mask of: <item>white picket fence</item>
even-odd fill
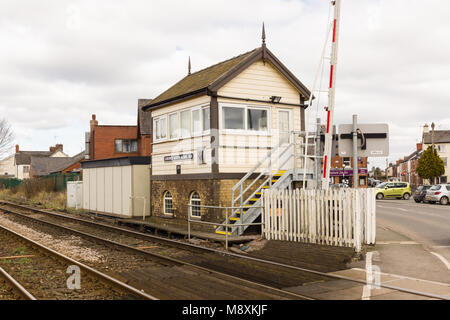
[[[369,244],[375,244],[376,228],[376,215],[375,188],[367,189],[310,190],[299,189],[291,190],[265,190],[262,194],[262,201],[264,208],[262,216],[263,228],[263,234],[267,239],[303,242],[329,245],[354,247],[357,252],[361,250],[362,243]]]

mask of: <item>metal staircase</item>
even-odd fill
[[[307,185],[310,186],[315,182],[315,172],[314,168],[318,158],[319,162],[323,157],[315,155],[316,149],[316,141],[321,138],[314,132],[293,132],[287,136],[244,176],[231,190],[231,202],[232,212],[228,218],[228,227],[221,225],[216,229],[216,233],[224,235],[226,234],[235,236],[242,235],[249,226],[244,224],[252,223],[261,215],[262,209],[261,194],[263,189],[279,189],[292,188],[294,182],[304,182],[303,186]]]

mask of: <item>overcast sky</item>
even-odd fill
[[[281,0],[235,1],[227,0],[103,1],[1,0],[0,5],[0,118],[5,117],[11,124],[22,150],[45,150],[56,143],[63,143],[66,152],[73,156],[84,148],[84,132],[88,131],[91,114],[95,113],[100,124],[135,124],[138,98],[153,98],[187,74],[187,56],[191,56],[193,72],[197,70],[260,46],[261,24],[265,21],[268,47],[307,86],[311,88],[325,36],[329,7],[329,0]],[[336,94],[336,123],[350,123],[352,114],[357,112],[361,123],[388,123],[390,127],[390,162],[412,152],[420,138],[423,124],[434,121],[439,129],[450,129],[450,0],[342,0],[342,14]],[[385,158],[370,163],[385,165]]]

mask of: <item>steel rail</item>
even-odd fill
[[[271,265],[278,266],[290,269],[309,273],[331,278],[355,282],[367,285],[366,281],[328,273],[313,270],[269,260],[248,256],[238,254],[227,251],[218,250],[197,245],[178,241],[144,233],[125,229],[105,224],[72,217],[52,212],[31,208],[13,203],[2,201],[0,201],[0,205],[2,203],[38,213],[42,213],[55,216],[74,221],[78,221],[89,224],[134,235],[142,238],[171,244],[177,247],[182,247],[200,250],[247,260],[254,261]],[[449,300],[450,298],[443,296],[430,293],[383,284],[379,284],[378,286],[384,288],[436,299],[443,300]],[[141,250],[130,246],[131,249],[136,250],[150,254],[160,256],[160,255]],[[34,219],[40,222],[46,222],[39,219],[33,218]],[[14,212],[10,213],[22,215],[20,213]],[[4,211],[8,211],[7,209],[1,208],[0,209]],[[161,256],[166,260],[168,257]],[[125,247],[127,245],[118,244]],[[58,227],[63,227],[58,225],[54,225]],[[310,297],[305,297],[305,298],[313,299]],[[79,232],[77,230],[72,231]]]
[[[0,275],[4,277],[5,279],[13,288],[19,292],[21,296],[27,300],[38,300],[29,292],[16,280],[10,275],[2,268],[0,266]]]
[[[77,230],[29,216],[25,214],[16,212],[2,208],[0,208],[0,211],[11,213],[29,220],[46,225],[58,228],[74,234],[80,235],[105,244],[125,249],[134,253],[138,253],[146,256],[150,256],[166,262],[168,261],[175,264],[188,266],[209,273],[219,275],[226,278],[231,279],[267,290],[272,291],[272,294],[276,293],[298,299],[311,300],[317,300],[315,298],[284,290],[246,279],[208,268],[204,267],[178,259],[161,255],[160,254],[147,251],[111,240],[103,238]],[[3,228],[1,224],[0,228]]]
[[[0,225],[0,231],[5,233],[10,234],[48,254],[56,257],[79,267],[99,279],[122,290],[125,290],[147,300],[159,300],[159,299],[146,293],[123,282],[114,278],[95,269],[60,253],[37,242],[33,240],[28,238],[21,234],[4,226]]]

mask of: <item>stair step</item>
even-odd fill
[[[225,235],[227,233],[224,231],[216,230],[216,233],[219,234]],[[232,233],[228,232],[227,231],[228,235],[232,235],[230,234]]]
[[[229,220],[232,221],[239,221],[240,218],[238,217],[230,217]]]
[[[259,199],[257,198],[251,198],[249,201],[257,202]]]

